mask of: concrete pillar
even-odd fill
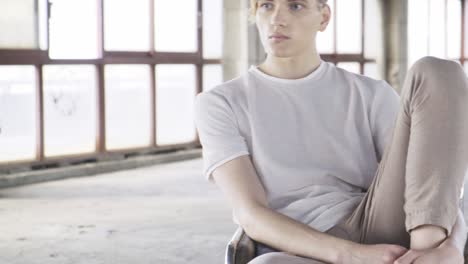
[[[249,57],[248,64],[251,65],[257,65],[261,63],[265,60],[266,56],[263,46],[261,42],[257,28],[255,23],[251,23],[249,26],[248,33],[248,39]]]
[[[248,46],[248,0],[224,0],[224,33],[223,56],[223,79],[226,81],[235,78],[248,69],[248,53],[249,55]]]
[[[391,86],[400,92],[406,73],[408,67],[407,64],[407,26],[408,0],[394,0],[390,1],[386,0],[380,0],[382,9],[384,40],[383,51],[384,55],[384,77]]]

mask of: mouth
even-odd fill
[[[286,41],[291,38],[284,35],[275,35],[277,34],[269,36],[269,41],[272,43],[280,43]]]
[[[274,35],[270,35],[269,38],[269,39],[278,40],[282,40],[289,39],[291,38],[285,35],[279,34],[272,34]]]

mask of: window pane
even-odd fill
[[[380,77],[379,71],[378,73],[378,68],[376,63],[366,63],[364,66],[364,75],[365,75],[371,78],[379,80],[383,78]]]
[[[194,65],[156,65],[156,79],[157,85],[156,100],[157,114],[156,118],[157,136],[157,144],[161,145],[183,143],[195,140],[196,134],[193,118],[193,104],[196,92],[196,78]]]
[[[45,156],[51,156],[91,152],[95,151],[96,131],[96,72],[94,66],[87,65],[61,66],[44,66],[44,124]]]
[[[106,143],[107,149],[120,149],[134,147],[150,146],[151,128],[151,103],[150,98],[151,70],[149,66],[145,65],[105,65],[105,79],[106,91],[105,95],[106,103]]]
[[[155,0],[155,48],[157,51],[176,52],[196,52],[198,48],[197,41],[197,13],[197,0],[187,0],[182,3],[182,2],[171,0]],[[177,11],[177,15],[174,15],[172,11]]]
[[[377,0],[366,0],[365,3],[365,49],[364,53],[366,58],[376,59],[377,55],[377,52],[381,50],[382,40],[381,42],[382,34],[382,26],[381,21],[380,13]]]
[[[48,0],[39,0],[38,3],[38,7],[39,27],[39,41],[40,49],[43,50],[47,50],[48,48]]]
[[[431,0],[429,5],[430,11],[429,9],[430,14],[429,15],[430,19],[428,20],[429,26],[429,32],[430,36],[429,43],[429,52],[427,55],[435,56],[445,58],[446,55],[445,50],[445,42],[446,38],[445,33],[445,0]]]
[[[422,57],[428,55],[428,37],[429,31],[428,27],[429,23],[428,22],[429,2],[426,0],[409,0],[408,5],[408,68],[417,60]]]
[[[100,54],[99,50],[98,31],[98,1],[92,0],[49,0],[52,4],[50,23],[50,57],[58,59],[77,59],[98,58]]]
[[[468,9],[466,6],[465,9],[465,13],[464,11],[465,21],[464,34],[465,38],[464,43],[464,48],[465,52],[464,56],[465,58],[468,57],[468,53],[467,55],[468,49]],[[468,197],[467,198],[468,200]],[[468,204],[467,205],[468,207]]]
[[[328,1],[328,4],[330,7],[332,17],[325,31],[324,32],[320,32],[320,30],[317,34],[317,49],[319,53],[334,53],[334,30],[335,16],[334,1]]]
[[[459,59],[461,56],[461,22],[462,24],[461,17],[461,0],[447,0],[447,14],[449,14],[447,18],[447,46],[448,44],[447,51],[447,58],[452,59]]]
[[[150,11],[148,10],[150,6],[150,0],[134,0],[130,2],[127,0],[105,0],[104,3],[105,48],[106,50],[121,51],[148,51],[150,48]]]
[[[206,91],[222,83],[223,81],[223,69],[221,65],[204,65],[203,70],[203,91]]]
[[[34,159],[36,148],[36,122],[35,118],[36,110],[36,98],[35,87],[36,83],[35,70],[33,66],[0,66],[0,160],[1,162],[8,161]]]
[[[223,1],[203,0],[203,53],[205,58],[222,58],[223,33]]]
[[[348,71],[354,73],[360,74],[360,64],[356,62],[339,62],[341,63],[337,63],[337,67],[339,67]]]
[[[38,40],[36,32],[36,25],[35,0],[24,0],[20,1],[16,0],[0,0],[0,48],[21,49],[34,49],[38,48]]]
[[[336,13],[337,15],[336,19],[337,27],[337,53],[360,53],[362,48],[361,44],[362,32],[362,0],[337,0],[337,9]]]

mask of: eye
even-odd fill
[[[296,3],[292,3],[290,6],[291,10],[296,11],[297,11],[301,10],[304,6],[302,4]]]
[[[260,4],[260,8],[265,9],[271,9],[272,8],[272,4],[270,3],[262,3],[264,4]]]

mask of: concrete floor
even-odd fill
[[[202,264],[223,263],[225,246],[236,228],[231,219],[231,212],[224,197],[219,189],[205,180],[201,174],[202,159],[191,160],[99,175],[95,177],[77,178],[0,190],[0,264],[97,264],[144,263],[159,264],[192,263]],[[465,200],[465,209],[468,204]]]
[[[185,263],[223,263],[225,246],[236,228],[231,219],[231,213],[225,199],[217,187],[205,181],[201,174],[202,159],[192,160],[100,175],[96,177],[78,178],[0,190],[0,264],[55,264],[140,263],[162,264]]]

